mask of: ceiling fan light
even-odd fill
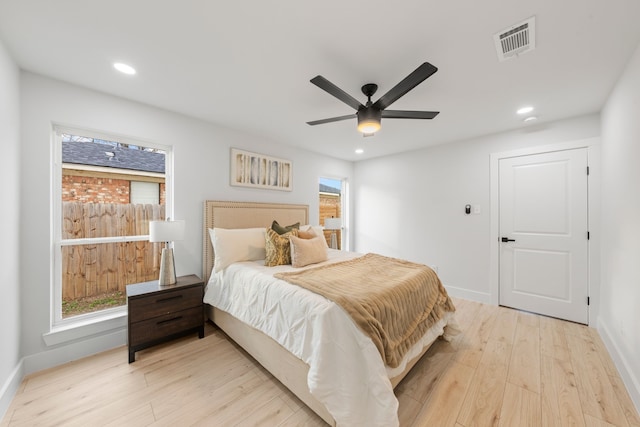
[[[370,134],[374,133],[380,130],[381,126],[380,122],[374,119],[367,119],[369,120],[362,121],[358,124],[357,128],[361,133]]]
[[[366,134],[372,134],[380,130],[381,126],[381,111],[374,109],[363,109],[359,110],[357,115],[358,123],[357,128],[359,132]]]

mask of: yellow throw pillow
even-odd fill
[[[280,235],[269,227],[266,230],[265,251],[266,249],[265,265],[270,267],[274,266],[291,264],[291,257],[289,236],[297,236],[299,230],[295,229],[281,235]]]

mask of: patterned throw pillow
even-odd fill
[[[292,235],[297,237],[298,231],[296,228],[284,234],[280,235],[270,228],[266,228],[266,235],[265,246],[266,252],[265,265],[270,267],[274,266],[291,264],[291,257],[289,237]]]

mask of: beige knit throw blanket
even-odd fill
[[[430,327],[444,316],[445,312],[452,312],[456,309],[434,271],[427,266],[371,253],[355,259],[300,271],[274,274],[275,277],[305,288],[329,299],[343,307],[365,334],[372,339],[386,364],[393,368],[398,366],[404,355],[426,332]]]

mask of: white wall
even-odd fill
[[[640,409],[640,195],[640,45],[610,96],[602,113],[602,266],[601,315],[599,321],[599,329],[619,369],[636,406]]]
[[[438,272],[444,284],[452,295],[484,302],[492,302],[490,238],[491,211],[490,154],[585,139],[599,137],[599,117],[595,114],[499,134],[491,135],[382,158],[358,162],[355,167],[357,182],[354,192],[357,211],[354,219],[356,250],[360,252],[377,252],[385,255],[403,258],[438,267]],[[477,215],[464,215],[465,204],[480,205],[481,213]]]
[[[0,210],[0,224],[4,224],[0,262],[0,342],[0,417],[4,414],[20,380],[19,368],[20,352],[20,311],[20,282],[19,259],[20,240],[17,225],[20,217],[19,200],[20,151],[19,118],[20,103],[19,94],[19,71],[0,40],[0,103],[0,147],[2,151],[2,165],[0,169],[0,199],[4,207]]]
[[[28,195],[22,201],[22,296],[22,347],[26,372],[102,350],[106,347],[125,343],[123,331],[90,337],[85,340],[49,347],[43,342],[43,334],[49,331],[51,276],[50,272],[51,210],[51,132],[52,122],[127,136],[174,146],[175,204],[175,218],[187,220],[185,241],[175,243],[176,268],[179,275],[193,273],[202,275],[202,212],[204,199],[269,202],[301,203],[310,205],[310,222],[318,222],[318,176],[334,176],[352,179],[352,163],[338,160],[264,140],[259,136],[245,134],[180,115],[78,87],[23,71],[21,82],[23,160],[20,181],[22,194]],[[229,160],[231,146],[293,160],[293,192],[239,188],[229,186]]]

